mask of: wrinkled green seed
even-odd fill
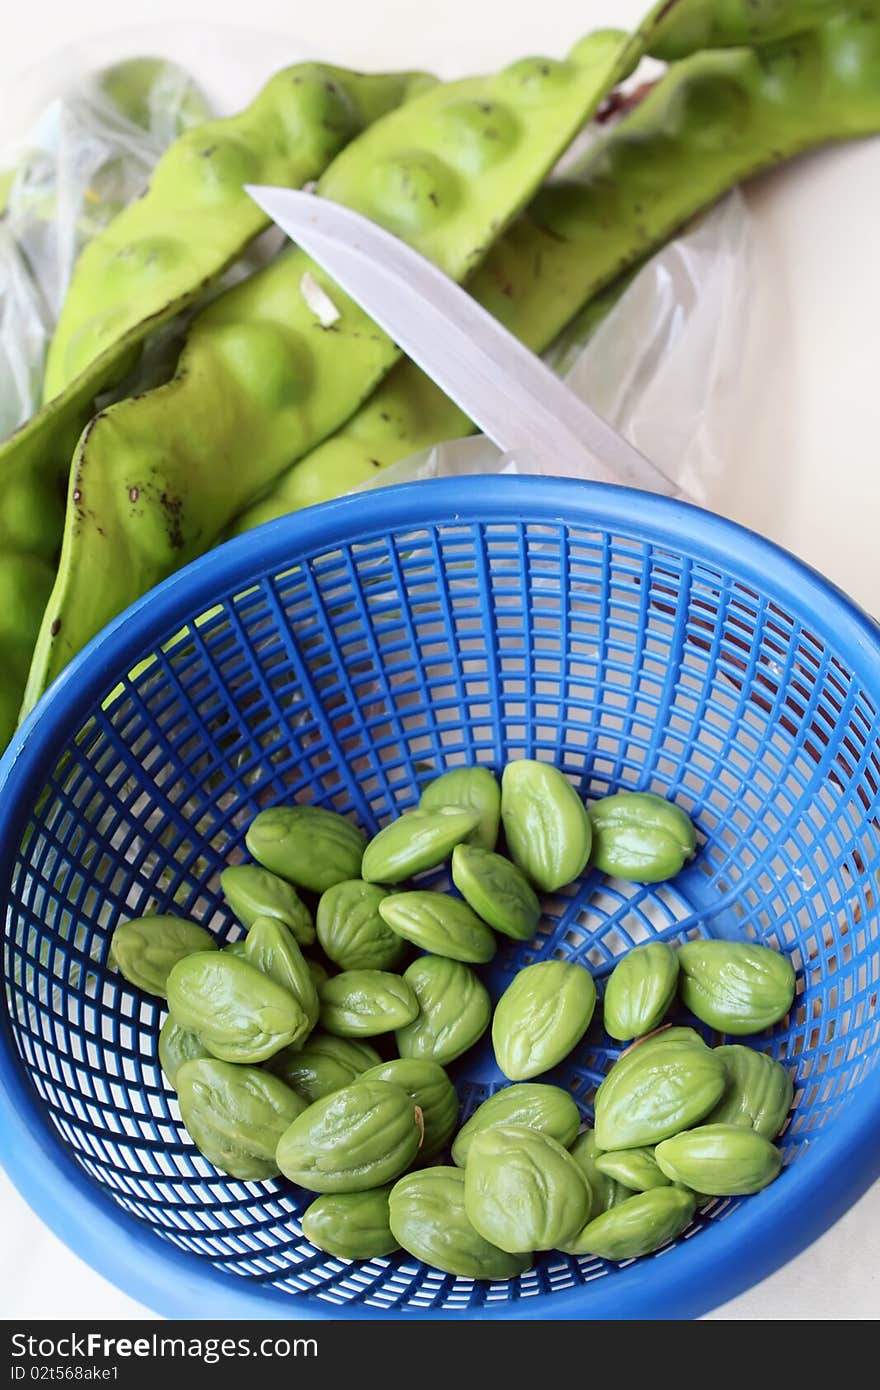
[[[549,1070],[570,1053],[583,1036],[592,1018],[596,997],[595,985],[589,971],[580,966],[560,961],[547,961],[528,966],[518,973],[497,1004],[492,1027],[492,1037],[497,1063],[504,1074],[512,1080],[524,1080]]]
[[[162,1070],[172,1087],[176,1088],[176,1079],[179,1069],[185,1062],[210,1057],[210,1053],[196,1033],[183,1027],[169,1014],[165,1021],[159,1034],[158,1047],[159,1060]]]
[[[176,1083],[181,1114],[188,1133],[205,1157],[224,1172],[243,1180],[262,1180],[276,1176],[279,1171],[275,1158],[278,1141],[287,1128],[305,1109],[305,1102],[274,1075],[255,1067],[239,1066],[209,1058],[187,1061],[178,1070]]]
[[[496,940],[490,928],[480,920],[466,903],[443,893],[424,890],[393,894],[379,904],[379,913],[386,925],[400,937],[427,952],[468,963],[487,963],[496,952]]]
[[[750,942],[712,939],[688,942],[679,949],[681,997],[686,1006],[702,1021],[721,1031],[736,1035],[756,1033],[780,1021],[790,1010],[795,992],[795,973],[788,956]]]
[[[452,808],[440,808],[434,811],[412,811],[402,816],[379,832],[368,845],[363,856],[361,875],[368,882],[397,883],[438,865],[448,858],[455,846],[475,830],[480,821],[475,812]]]
[[[398,1248],[398,1242],[391,1232],[389,1221],[390,1185],[362,1192],[327,1193],[316,1198],[303,1214],[301,1223],[303,1235],[318,1248],[343,1259],[352,1260],[366,1260],[388,1255]]]
[[[384,970],[393,968],[404,956],[406,948],[399,936],[386,925],[379,913],[379,906],[390,890],[358,880],[343,880],[322,894],[316,914],[317,937],[326,955],[343,970],[366,969]]]
[[[425,811],[433,811],[446,807],[455,807],[475,812],[479,818],[477,826],[468,835],[466,843],[479,846],[486,850],[493,850],[498,837],[500,823],[501,791],[495,776],[484,766],[456,768],[443,774],[428,784],[422,792],[419,808]]]
[[[115,929],[112,940],[112,961],[130,983],[154,995],[165,997],[169,973],[176,963],[192,954],[218,950],[217,943],[211,934],[197,924],[177,917],[159,914],[123,922]]]
[[[400,1179],[392,1189],[389,1204],[391,1230],[400,1246],[415,1258],[448,1274],[471,1279],[500,1280],[515,1278],[532,1264],[531,1253],[510,1255],[481,1237],[468,1219],[465,1208],[465,1174],[458,1168],[437,1166],[413,1172]]]
[[[662,1171],[675,1183],[680,1183],[698,1192],[713,1196],[747,1195],[761,1190],[778,1176],[782,1162],[782,1152],[756,1131],[734,1125],[708,1124],[678,1134],[656,1146],[655,1157]]]
[[[257,917],[253,923],[246,938],[244,958],[253,966],[271,978],[294,997],[308,1018],[310,1029],[317,1023],[320,1010],[318,992],[307,963],[291,930],[277,918]]]
[[[284,1047],[304,1039],[310,1028],[308,1017],[291,994],[246,961],[224,952],[193,954],[177,963],[168,976],[168,1007],[181,1026],[196,1032],[213,1055],[227,1062],[257,1063],[265,1060]]]
[[[382,971],[372,970],[345,971],[325,981],[319,988],[321,1025],[328,1032],[345,1037],[365,1037],[374,1036],[401,1028],[415,1019],[419,1011],[418,1001],[406,978]]]
[[[422,1161],[433,1156],[446,1146],[454,1131],[458,1120],[459,1106],[457,1092],[441,1066],[433,1061],[411,1058],[397,1058],[374,1066],[363,1073],[363,1080],[374,1079],[387,1081],[402,1087],[421,1110],[424,1130],[419,1156]]]
[[[502,856],[470,844],[459,844],[452,852],[452,878],[456,887],[473,910],[495,930],[517,940],[529,940],[534,937],[540,918],[540,903],[524,874],[513,864]]]
[[[510,1253],[554,1248],[573,1236],[586,1223],[593,1200],[585,1173],[562,1146],[548,1135],[520,1125],[497,1125],[477,1133],[471,1144],[465,1171],[465,1209],[470,1222],[483,1237]]]
[[[501,814],[509,852],[514,862],[537,888],[547,892],[553,892],[578,878],[588,862],[592,836],[590,821],[582,800],[561,770],[549,763],[524,759],[508,763],[503,772]]]
[[[287,926],[301,946],[309,946],[315,939],[315,927],[308,909],[299,897],[292,885],[282,878],[257,864],[230,866],[222,872],[220,881],[222,892],[239,921],[249,929],[258,917],[276,917]]]
[[[647,1255],[678,1236],[689,1224],[695,1209],[694,1194],[681,1187],[668,1186],[631,1196],[595,1217],[572,1239],[564,1247],[566,1253],[577,1255],[595,1255],[605,1259],[619,1261]]]
[[[559,1087],[538,1083],[522,1083],[505,1087],[491,1096],[478,1107],[458,1133],[452,1147],[452,1157],[457,1166],[464,1167],[475,1136],[492,1126],[511,1124],[525,1126],[549,1135],[566,1149],[574,1140],[580,1124],[579,1110],[570,1095]]]
[[[343,816],[312,806],[279,807],[260,812],[247,830],[246,844],[253,857],[267,869],[298,886],[321,894],[340,881],[359,878],[366,837],[354,824]]]
[[[401,1057],[425,1058],[445,1065],[459,1057],[479,1040],[488,1027],[491,1014],[491,1003],[484,985],[467,965],[438,956],[426,955],[415,960],[404,973],[404,979],[414,991],[419,1009],[415,1020],[397,1031],[396,1040]]]
[[[642,1192],[667,1185],[670,1180],[658,1166],[652,1148],[639,1148],[596,1155],[595,1163],[598,1170],[624,1187],[633,1191]]]
[[[588,810],[592,831],[591,865],[610,876],[641,883],[661,882],[674,877],[693,856],[696,849],[696,836],[693,824],[687,814],[673,803],[651,793],[619,792],[593,803]]]
[[[286,1131],[278,1143],[277,1163],[286,1177],[312,1192],[345,1192],[364,1191],[389,1183],[408,1167],[416,1157],[423,1136],[417,1108],[404,1088],[379,1080],[360,1080],[312,1104]]]
[[[606,1152],[654,1145],[688,1127],[696,1124],[709,1113],[719,1100],[725,1085],[724,1069],[721,1060],[702,1043],[683,1039],[669,1039],[662,1033],[638,1045],[616,1062],[597,1091],[594,1104],[596,1142]]]
[[[650,1032],[659,1025],[674,999],[678,979],[679,967],[677,953],[664,943],[655,942],[636,947],[620,960],[609,977],[603,1001],[603,1019],[605,1028],[611,1037],[622,1040],[638,1037]]]
[[[785,1067],[769,1055],[745,1046],[735,1044],[716,1048],[714,1053],[722,1060],[726,1080],[725,1089],[717,1106],[705,1119],[708,1124],[731,1124],[752,1129],[770,1141],[782,1130],[792,1104],[794,1087],[792,1079]]]

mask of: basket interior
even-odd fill
[[[107,963],[109,937],[119,920],[153,911],[191,915],[228,939],[241,933],[219,898],[220,869],[243,858],[244,831],[258,810],[279,801],[310,800],[350,815],[370,833],[417,800],[420,786],[446,768],[477,761],[496,769],[521,756],[553,760],[590,799],[619,788],[641,788],[674,798],[696,818],[700,855],[672,884],[644,888],[591,875],[546,902],[541,934],[533,944],[506,943],[484,977],[496,996],[521,964],[551,957],[581,961],[601,979],[633,943],[706,934],[751,937],[789,953],[799,975],[791,1022],[759,1041],[796,1075],[796,1107],[782,1142],[790,1166],[846,1104],[879,1055],[876,795],[880,784],[876,709],[825,635],[728,572],[629,534],[547,522],[511,521],[488,525],[447,521],[304,555],[163,634],[133,672],[118,671],[69,741],[24,824],[9,891],[3,963],[7,1014],[15,1046],[48,1121],[73,1161],[112,1199],[162,1239],[237,1278],[324,1303],[340,1316],[348,1307],[457,1309],[533,1297],[617,1277],[618,1268],[595,1258],[546,1254],[516,1282],[489,1284],[443,1276],[404,1255],[355,1264],[321,1254],[300,1234],[299,1215],[311,1198],[286,1183],[250,1184],[220,1176],[189,1143],[157,1059],[160,1003],[130,987]],[[616,1053],[596,1018],[582,1046],[549,1077],[572,1090],[588,1118],[595,1088]],[[453,1068],[466,1114],[502,1081],[485,1042]],[[736,1210],[738,1200],[718,1199],[699,1215],[685,1240]]]

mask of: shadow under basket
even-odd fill
[[[546,478],[453,479],[356,495],[268,525],[202,558],[146,596],[88,646],[42,701],[0,764],[0,882],[5,910],[0,1077],[0,1154],[12,1178],[41,1217],[90,1264],[156,1310],[176,1317],[390,1317],[637,1318],[693,1316],[765,1276],[833,1222],[880,1171],[878,836],[880,645],[877,628],[824,580],[767,542],[695,508],[629,491]],[[798,976],[791,1018],[753,1041],[783,1062],[795,1077],[795,1106],[781,1142],[786,1164],[778,1181],[755,1198],[714,1200],[675,1244],[624,1265],[545,1252],[520,1279],[492,1284],[444,1276],[404,1254],[353,1264],[317,1251],[301,1234],[300,1215],[312,1197],[284,1181],[254,1184],[223,1177],[193,1149],[156,1057],[162,1003],[131,988],[108,962],[109,939],[119,921],[156,910],[194,917],[227,939],[241,934],[219,895],[219,871],[244,857],[244,831],[260,808],[297,799],[348,814],[370,833],[417,802],[421,786],[445,769],[476,762],[495,770],[516,757],[552,760],[590,800],[621,788],[649,789],[682,804],[699,826],[699,855],[672,883],[644,888],[591,875],[546,901],[540,936],[533,943],[504,943],[484,978],[496,996],[523,963],[551,958],[579,961],[601,980],[634,943],[708,935],[751,938],[789,954]],[[548,1078],[570,1088],[588,1119],[595,1089],[617,1052],[597,1016],[582,1045]],[[452,1068],[466,1114],[502,1081],[486,1041]]]

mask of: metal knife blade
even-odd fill
[[[440,269],[394,235],[350,209],[310,193],[266,186],[248,186],[246,191],[274,222],[335,280],[422,370],[504,451],[527,450],[548,473],[574,472],[598,481],[618,483],[668,495],[681,495],[676,485],[581,400],[550,369]]]

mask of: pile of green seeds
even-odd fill
[[[493,959],[500,934],[523,942],[535,939],[542,912],[537,892],[556,893],[591,866],[618,878],[647,884],[669,880],[696,854],[696,835],[689,817],[676,805],[650,793],[618,792],[586,807],[565,774],[549,763],[521,759],[507,764],[500,784],[484,766],[453,769],[425,787],[419,807],[397,818],[370,841],[342,815],[310,806],[277,807],[257,814],[245,839],[255,862],[228,867],[220,878],[225,900],[248,934],[224,948],[199,924],[158,915],[124,923],[114,933],[111,958],[131,984],[167,999],[169,1012],[159,1037],[159,1056],[192,1142],[217,1169],[245,1181],[284,1177],[317,1197],[302,1216],[303,1233],[316,1247],[346,1259],[369,1259],[402,1249],[449,1275],[497,1280],[515,1277],[544,1249],[621,1261],[649,1253],[681,1233],[705,1198],[758,1192],[779,1174],[782,1155],[774,1144],[792,1105],[792,1079],[772,1057],[740,1044],[710,1048],[694,1028],[662,1024],[677,997],[700,1021],[731,1036],[757,1034],[784,1018],[792,1004],[796,976],[786,956],[747,941],[693,940],[676,949],[661,941],[633,948],[608,978],[603,1004],[604,1028],[614,1040],[632,1040],[596,1092],[594,1128],[582,1129],[580,1111],[568,1091],[535,1079],[561,1063],[581,1041],[593,1018],[597,988],[581,964],[550,959],[520,969],[495,1006],[474,968]],[[507,1081],[459,1127],[459,1101],[445,1068],[475,1045],[490,1027],[496,1063]],[[457,895],[406,884],[449,860]],[[368,1040],[392,1038],[398,1055],[384,1058]],[[314,918],[301,893],[318,896]],[[507,854],[495,851],[502,826]]]

